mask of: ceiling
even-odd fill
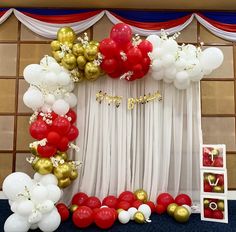
[[[209,10],[236,10],[236,0],[29,0],[10,0],[12,1],[5,0],[1,0],[0,7],[38,7],[75,8],[112,8],[135,9],[174,9]]]

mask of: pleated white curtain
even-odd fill
[[[123,80],[114,80],[110,78],[101,78],[95,82],[85,82],[78,85],[78,107],[77,111],[78,117],[77,121],[80,132],[79,138],[77,142],[81,150],[73,157],[83,162],[79,177],[64,195],[65,201],[69,201],[72,195],[79,191],[83,191],[90,195],[95,195],[101,199],[109,194],[119,195],[122,191],[127,190],[133,191],[139,188],[145,189],[148,193],[151,200],[155,200],[159,193],[167,191],[174,195],[183,192],[189,194],[197,201],[199,190],[199,159],[200,145],[202,141],[201,124],[199,83],[194,83],[186,90],[182,91],[178,90],[171,84],[166,84],[161,81],[155,81],[151,77],[147,77],[142,80],[131,82]],[[132,111],[127,109],[127,99],[131,97],[138,97],[158,90],[162,93],[163,98],[160,102],[156,100],[144,105],[136,105]],[[109,105],[105,101],[100,104],[96,101],[96,94],[100,90],[110,95],[124,97],[119,108]]]

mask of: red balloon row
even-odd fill
[[[40,113],[35,121],[29,126],[29,131],[32,137],[37,140],[41,140],[46,138],[47,141],[45,145],[38,145],[37,150],[38,154],[42,157],[48,158],[56,154],[57,150],[64,152],[64,151],[68,150],[69,142],[74,140],[79,136],[79,131],[77,127],[73,124],[76,120],[77,117],[75,112],[70,109],[68,113],[63,117],[58,115],[54,112],[41,115],[43,113]]]

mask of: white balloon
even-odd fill
[[[76,98],[75,94],[71,93],[69,93],[65,95],[64,100],[69,104],[70,108],[72,108],[76,106],[77,104],[77,96]]]
[[[33,109],[34,110],[35,110],[43,106],[44,102],[43,94],[39,90],[29,89],[31,90],[27,90],[23,96],[23,100],[25,105],[28,107]]]
[[[163,67],[163,61],[159,59],[154,59],[151,66],[152,71],[156,72],[161,71],[161,70]]]
[[[185,80],[189,79],[189,76],[187,72],[185,71],[179,71],[181,72],[177,72],[176,76],[176,80],[181,83],[187,81]]]
[[[187,61],[183,58],[179,58],[175,63],[175,65],[176,69],[181,70],[182,70],[186,67],[187,63]]]
[[[134,207],[132,207],[128,209],[128,211],[130,215],[130,220],[134,220],[134,215],[138,210]]]
[[[47,71],[43,77],[43,80],[44,84],[50,87],[51,86],[56,86],[57,84],[58,78],[56,73],[51,71],[48,72]]]
[[[58,76],[58,84],[62,86],[65,86],[69,84],[71,80],[70,77],[69,73],[65,72],[66,71],[61,71]]]
[[[160,59],[165,53],[164,49],[161,47],[156,47],[158,48],[154,48],[151,54],[151,57],[153,57],[153,59],[158,59],[159,58]]]
[[[37,64],[31,64],[27,66],[26,67],[23,72],[24,79],[29,83],[31,84],[38,85],[41,81],[42,70],[43,70],[42,66],[41,66]]]
[[[68,112],[70,107],[68,103],[64,100],[63,99],[59,99],[57,100],[56,100],[52,107],[53,111],[59,115],[64,115]]]
[[[57,63],[57,62],[53,57],[46,55],[48,56],[43,56],[45,57],[40,60],[40,65],[45,66],[47,66],[52,63]]]
[[[174,39],[170,38],[169,39],[164,41],[161,46],[162,46],[162,48],[165,52],[166,53],[172,54],[174,55],[178,50],[178,45],[176,41]]]
[[[51,105],[53,105],[56,99],[54,95],[52,94],[47,94],[44,99],[46,104]]]
[[[51,193],[49,193],[47,187],[46,187],[42,185],[38,185],[36,186],[32,189],[30,195],[31,193],[31,197],[32,201],[34,201],[36,203],[40,203],[49,198],[49,195],[51,195]]]
[[[37,205],[37,209],[43,214],[45,214],[51,212],[54,208],[54,202],[50,200],[45,200],[45,201]]]
[[[162,70],[158,72],[151,72],[151,77],[156,80],[162,80],[164,76],[164,71]]]
[[[163,65],[164,66],[166,67],[173,64],[175,61],[175,60],[174,56],[170,54],[167,54],[162,57]]]
[[[54,231],[59,227],[61,220],[61,218],[56,208],[51,212],[49,213],[44,215],[41,221],[38,223],[39,229],[45,232],[50,232]]]
[[[202,69],[200,62],[197,60],[192,60],[194,61],[190,61],[189,64],[191,68],[188,70],[188,73],[190,77],[195,76],[197,76],[201,73]]]
[[[30,200],[24,200],[20,201],[17,205],[16,209],[16,213],[20,215],[25,217],[30,215],[31,214],[33,209],[34,209],[34,203]]]
[[[56,185],[54,185],[50,184],[52,185],[47,185],[46,187],[49,193],[48,198],[46,198],[54,202],[55,203],[57,203],[61,197],[61,193],[60,188]]]
[[[212,73],[212,69],[207,69],[204,67],[203,66],[203,70],[202,70],[204,74],[204,75],[208,75]]]
[[[175,79],[176,75],[176,68],[171,66],[172,67],[166,68],[164,73],[165,77],[164,80],[167,79],[167,80],[172,81]]]
[[[13,202],[10,206],[12,212],[16,213],[18,204],[18,201],[13,201]]]
[[[178,89],[180,90],[184,90],[184,89],[188,88],[188,87],[190,84],[190,79],[186,79],[184,82],[180,82],[176,79],[174,82],[174,86]]]
[[[38,182],[39,182],[44,175],[42,175],[37,172],[34,174],[34,175],[33,179]]]
[[[54,176],[56,175],[50,174],[45,174],[47,175],[42,175],[41,179],[40,177],[40,182],[44,185],[57,185],[58,183],[58,179]]]
[[[60,65],[56,62],[51,62],[53,63],[49,63],[48,68],[49,70],[56,73],[57,74],[59,74],[61,71],[62,70]]]
[[[149,219],[149,218],[151,214],[151,207],[150,209],[149,205],[145,204],[143,204],[139,206],[138,211],[142,212],[146,220]]]
[[[41,107],[41,110],[43,113],[47,113],[53,111],[51,109],[53,108],[49,105],[45,104]]]
[[[9,199],[14,201],[19,193],[23,193],[25,191],[25,187],[30,188],[32,184],[32,180],[31,179],[27,174],[20,172],[14,172],[6,177],[3,183],[2,188],[4,193],[7,197]]]
[[[68,85],[64,86],[64,87],[68,92],[72,92],[74,89],[74,82],[72,81],[70,81]]]
[[[193,76],[190,77],[191,81],[195,82],[199,81],[204,77],[204,73],[202,71],[199,75]]]
[[[4,224],[4,231],[7,232],[26,232],[30,229],[30,225],[26,218],[14,213],[15,214],[10,215],[7,219]]]
[[[192,211],[190,206],[188,205],[181,205],[184,207],[188,210],[190,216],[192,213]]]
[[[123,210],[123,211],[120,212],[118,216],[118,218],[120,222],[120,223],[125,224],[129,222],[130,220],[130,215],[128,211]]]
[[[37,224],[32,224],[30,227],[31,230],[34,230],[38,228],[38,224],[36,223]]]
[[[152,43],[153,47],[154,48],[158,47],[161,43],[161,38],[157,35],[150,35],[145,39]]]
[[[40,211],[37,210],[33,211],[33,212],[28,218],[28,222],[31,224],[35,224],[39,222],[42,218],[42,213]]]

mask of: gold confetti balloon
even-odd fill
[[[205,199],[204,202],[204,208],[208,208],[210,203],[211,202],[207,199]]]
[[[172,203],[168,205],[167,210],[168,215],[173,216],[175,211],[178,206],[176,203]]]
[[[71,213],[73,213],[77,210],[78,206],[79,205],[73,204],[72,204],[69,209]]]
[[[73,29],[69,27],[62,27],[64,28],[60,28],[57,33],[57,40],[61,43],[69,42],[70,43],[74,43],[75,39],[76,39],[76,35]]]
[[[58,63],[60,63],[62,59],[62,52],[60,51],[52,51],[52,54],[55,59]]]
[[[212,182],[210,183],[215,183],[216,179],[215,175],[213,174],[208,174],[205,176],[205,180]]]
[[[98,54],[98,47],[95,45],[89,45],[85,48],[84,53],[84,55],[87,60],[92,61],[96,59]]]
[[[68,177],[69,177],[72,170],[70,165],[67,163],[62,163],[64,164],[59,164],[58,166],[54,168],[53,173],[57,178],[58,180],[67,178]]]
[[[51,173],[53,170],[53,165],[52,161],[48,158],[39,158],[35,163],[33,166],[34,170],[39,173],[43,175]]]
[[[71,183],[72,182],[70,178],[68,176],[67,178],[61,179],[58,180],[58,187],[60,188],[64,188],[68,187]]]
[[[188,211],[185,207],[181,206],[178,206],[174,212],[174,217],[177,222],[184,223],[188,221],[190,216],[189,212]]]
[[[84,54],[84,48],[82,44],[81,43],[77,43],[73,45],[72,51],[75,56],[83,56]]]
[[[224,211],[224,201],[218,201],[217,206],[218,209],[222,211]]]
[[[213,192],[219,193],[223,193],[224,191],[224,187],[222,186],[214,186],[213,188]]]
[[[81,55],[77,57],[77,63],[78,67],[80,70],[84,70],[85,66],[87,62],[86,58],[82,55]]]
[[[134,218],[133,216],[135,222],[141,224],[145,223],[145,217],[143,213],[139,211],[138,211],[134,214]]]
[[[213,149],[211,152],[212,155],[214,156],[218,156],[219,154],[219,150],[217,149]]]
[[[66,152],[60,152],[58,151],[55,157],[56,158],[57,157],[59,159],[64,159],[62,160],[66,161],[68,160],[68,156]]]
[[[148,196],[146,191],[142,189],[139,189],[135,191],[134,194],[136,196],[137,200],[139,200],[144,203],[147,202]]]
[[[61,50],[61,45],[59,41],[57,40],[53,40],[55,41],[52,41],[50,45],[52,50],[54,51],[58,51]]]
[[[100,75],[100,66],[98,66],[92,62],[87,62],[85,66],[85,75],[86,79],[93,81],[97,79]]]

